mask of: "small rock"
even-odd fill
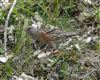
[[[23,72],[22,73],[20,77],[14,76],[13,75],[12,80],[39,80],[31,76],[27,75]]]
[[[47,53],[43,52],[36,57],[40,58],[38,59],[46,57],[52,53],[50,52],[45,52]]]
[[[35,78],[26,74],[23,72],[22,72],[21,76],[23,80],[39,80]]]
[[[92,4],[92,1],[90,0],[85,0],[83,1],[89,4]]]
[[[92,37],[88,37],[86,40],[86,43],[90,43],[92,41]]]
[[[5,63],[7,62],[8,58],[4,56],[1,55],[0,58],[0,62]]]
[[[34,56],[35,56],[41,53],[41,50],[37,50],[34,52]]]
[[[0,55],[0,62],[5,63],[9,60],[8,59],[12,58],[13,56],[14,55],[10,55],[6,56]]]

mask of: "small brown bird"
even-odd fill
[[[38,42],[45,44],[49,44],[47,45],[50,46],[54,48],[56,47],[55,42],[54,44],[54,40],[51,36],[50,38],[50,34],[42,30],[38,29],[36,30],[32,27],[28,28],[27,29],[28,34],[30,34],[33,39],[38,40]]]
[[[27,27],[26,31],[30,36],[31,34],[31,37],[35,40],[36,40],[41,43],[48,45],[48,46],[53,48],[56,49],[57,45],[56,43],[64,39],[65,38],[69,38],[67,37],[72,36],[76,35],[76,32],[69,32],[71,33],[67,32],[69,33],[62,31],[64,30],[56,29],[55,28],[50,30],[50,29],[43,28],[39,28],[35,26],[33,26],[28,28]]]

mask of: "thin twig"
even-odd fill
[[[14,0],[14,1],[8,13],[5,23],[4,36],[4,44],[5,56],[7,55],[7,34],[8,24],[10,17],[15,5],[16,5],[17,1],[18,0]]]

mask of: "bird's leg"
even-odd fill
[[[33,45],[36,51],[37,50],[40,48],[37,47],[36,40],[33,40]]]
[[[44,45],[46,46],[42,49],[43,52],[47,52],[47,49],[48,45]]]

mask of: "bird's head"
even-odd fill
[[[32,26],[31,26],[27,28],[26,27],[26,32],[32,35],[38,32],[40,28],[40,26],[39,28],[36,24],[32,24]]]

